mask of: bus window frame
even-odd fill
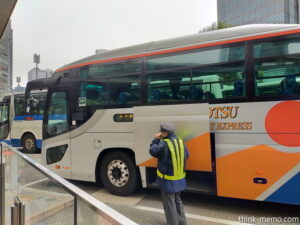
[[[258,60],[270,60],[278,58],[282,58],[296,56],[300,56],[300,53],[288,54],[286,55],[282,54],[274,56],[266,57],[254,58],[254,45],[259,43],[266,42],[280,41],[298,38],[300,39],[300,33],[296,34],[291,34],[272,37],[266,38],[256,39],[251,41],[251,45],[252,53],[253,55],[251,64],[252,64],[253,71],[251,75],[253,80],[253,94],[250,99],[249,97],[249,102],[257,102],[274,101],[295,100],[299,100],[300,98],[300,92],[299,94],[291,95],[284,95],[264,96],[256,96],[255,90],[256,88],[256,78],[254,73],[254,69],[255,61]]]
[[[179,51],[156,55],[139,57],[137,58],[100,63],[99,64],[104,65],[115,64],[136,61],[140,62],[141,68],[141,72],[133,73],[123,73],[105,76],[105,78],[122,77],[120,76],[136,75],[140,76],[140,104],[126,105],[127,106],[117,105],[110,105],[98,107],[102,109],[117,108],[124,108],[147,105],[161,105],[205,103],[207,102],[211,104],[226,103],[244,102],[267,101],[285,100],[294,99],[299,99],[300,95],[286,96],[256,96],[255,89],[256,82],[255,78],[254,69],[255,60],[254,55],[254,50],[253,46],[258,43],[270,41],[299,38],[300,34],[290,34],[286,35],[283,35],[265,38],[253,39],[255,40],[241,41],[232,43],[213,46],[194,49]],[[166,72],[188,69],[200,68],[202,67],[232,63],[238,63],[240,62],[244,62],[246,75],[245,79],[246,85],[246,94],[247,95],[233,98],[199,100],[181,101],[177,103],[172,102],[152,103],[147,102],[148,93],[147,86],[147,78],[148,74],[152,74]],[[147,71],[147,60],[164,57],[198,52],[212,50],[229,47],[234,47],[237,46],[244,46],[245,50],[245,56],[244,60],[240,60],[209,64],[194,66],[176,67],[169,69]],[[92,77],[94,78],[89,77],[86,79],[82,79],[82,81],[96,82],[100,78]],[[92,65],[85,65],[77,68],[76,67],[78,74],[82,67],[88,68]],[[62,73],[58,71],[56,76]],[[294,56],[299,54],[290,54]],[[280,55],[283,56],[290,56],[288,55]],[[277,56],[269,58],[276,58]]]
[[[144,84],[144,88],[142,85],[143,94],[142,105],[148,106],[155,105],[163,105],[185,104],[206,103],[211,103],[209,104],[223,103],[245,102],[249,101],[250,94],[249,89],[249,83],[247,82],[249,75],[249,65],[251,65],[249,54],[251,54],[251,50],[249,45],[250,41],[241,41],[243,42],[238,42],[227,44],[220,45],[201,48],[186,50],[178,52],[174,52],[165,54],[144,57],[144,76],[143,80]],[[240,96],[232,98],[214,99],[190,100],[186,101],[172,102],[147,102],[148,93],[147,84],[147,78],[149,74],[151,74],[167,72],[192,69],[201,68],[210,66],[223,65],[234,63],[240,63],[244,61],[246,74],[245,80],[246,84],[246,96]],[[166,57],[186,54],[206,51],[224,48],[236,47],[237,46],[244,46],[245,54],[245,58],[242,60],[238,60],[219,63],[215,63],[199,65],[194,66],[176,67],[169,69],[156,70],[152,71],[147,71],[147,60],[150,59]],[[190,77],[192,78],[192,72]]]
[[[181,55],[190,54],[199,52],[203,52],[208,51],[215,50],[223,48],[227,48],[240,46],[244,45],[245,49],[245,56],[244,60],[234,60],[237,61],[245,61],[247,56],[246,53],[246,45],[247,41],[242,41],[238,42],[227,44],[218,45],[207,47],[198,48],[194,49],[179,51],[157,55],[143,57],[145,58],[145,67],[146,73],[153,73],[158,71],[162,71],[163,70],[159,70],[147,71],[147,60],[152,59],[157,59],[165,57]],[[175,67],[171,69],[184,69],[191,68],[191,66],[187,66],[183,67]],[[219,64],[221,63],[212,63],[210,64],[202,64],[204,65]],[[225,62],[225,63],[232,62],[234,61],[227,61],[229,62]],[[195,65],[197,66],[193,66],[193,67],[197,67],[200,65]]]
[[[184,104],[205,103],[207,102],[211,104],[227,103],[248,102],[278,101],[283,100],[295,100],[300,98],[300,94],[296,94],[291,96],[287,95],[267,96],[256,96],[255,90],[256,86],[256,78],[254,72],[254,68],[255,60],[273,59],[279,57],[300,56],[300,53],[291,54],[285,55],[284,54],[270,57],[254,58],[254,45],[258,43],[272,41],[288,40],[295,38],[300,38],[300,34],[290,34],[286,35],[282,35],[273,37],[263,38],[241,42],[238,42],[230,44],[221,45],[190,50],[159,55],[144,57],[144,78],[142,90],[144,90],[143,105],[153,105]],[[246,96],[244,96],[233,98],[215,99],[211,99],[199,101],[181,101],[177,103],[147,103],[147,89],[144,87],[147,87],[147,75],[151,73],[151,74],[193,68],[211,65],[221,65],[224,63],[210,64],[192,67],[179,67],[171,69],[159,70],[148,72],[146,66],[147,68],[147,59],[158,58],[168,56],[198,52],[200,49],[204,51],[209,50],[213,50],[217,48],[226,47],[237,46],[242,44],[243,42],[245,46],[245,60],[233,61],[227,62],[224,64],[230,63],[234,63],[238,62],[245,61],[246,81]]]
[[[252,40],[253,45],[264,42],[268,42],[279,41],[287,40],[296,38],[300,38],[300,33],[295,33],[297,34],[290,34],[277,36],[265,38],[256,39]],[[282,56],[284,56],[283,54]]]
[[[133,75],[140,75],[142,72],[143,66],[144,60],[143,62],[143,57],[139,57],[139,58],[130,59],[114,61],[102,63],[97,63],[89,65],[85,65],[81,67],[80,68],[80,72],[82,68],[90,70],[91,67],[99,65],[104,66],[109,65],[113,65],[134,62],[138,62],[140,65],[140,71],[138,72],[120,73],[114,74],[110,74],[103,76],[96,78],[98,77],[91,77],[88,75],[86,80],[97,79],[105,79],[115,77]]]
[[[127,104],[109,104],[93,106],[88,106],[80,107],[77,105],[76,107],[78,112],[79,110],[79,108],[96,109],[104,109],[123,108],[131,108],[135,106],[141,106],[142,104],[142,99],[141,95],[142,89],[142,79],[141,81],[142,74],[140,73],[133,73],[135,74],[130,73],[128,74],[116,75],[108,76],[104,78],[98,78],[100,79],[93,78],[83,79],[78,81],[76,95],[78,100],[80,93],[80,87],[81,83],[82,83],[98,84],[102,82],[107,84],[105,85],[109,93],[111,89],[109,82],[107,80],[111,78],[126,77],[133,76],[137,76],[139,77],[140,87],[139,94],[140,92],[140,98],[139,102],[135,103]]]

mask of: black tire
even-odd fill
[[[130,155],[121,151],[114,151],[114,152],[107,154],[102,161],[100,169],[100,174],[102,183],[107,190],[114,195],[125,196],[129,195],[136,191],[140,186],[140,177],[138,169]],[[110,170],[108,174],[109,168]]]
[[[35,135],[29,134],[25,134],[22,139],[22,143],[23,151],[27,153],[35,153],[37,152],[36,139],[34,136]]]

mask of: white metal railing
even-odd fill
[[[1,207],[0,214],[0,221],[1,225],[17,224],[22,225],[48,224],[83,225],[89,224],[93,225],[108,224],[122,224],[135,225],[137,224],[116,211],[93,197],[59,176],[38,163],[26,155],[6,144],[0,143],[0,183],[1,187],[0,196]]]

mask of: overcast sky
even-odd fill
[[[13,40],[14,48],[13,77],[15,86],[16,76],[22,76],[22,85],[26,84],[28,71],[34,67],[33,58],[33,54],[37,53],[41,55],[41,61],[39,68],[44,69],[48,68],[54,70],[66,64],[84,57],[94,54],[96,49],[113,49],[146,42],[192,34],[197,32],[202,28],[209,25],[217,20],[217,13],[216,0],[96,0],[20,0],[17,4],[12,16],[12,26],[14,34]]]

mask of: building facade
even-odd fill
[[[13,74],[13,32],[11,28],[11,22],[9,22],[5,30],[1,39],[0,40],[0,100],[7,93],[11,91],[12,90]]]
[[[218,14],[218,21],[222,22],[228,25],[232,25],[234,26],[238,25],[253,24],[295,24],[299,23],[299,0],[217,0]]]
[[[21,86],[17,86],[11,91],[14,92],[25,92],[25,90],[26,88]]]
[[[53,71],[49,69],[44,70],[35,68],[31,69],[28,73],[28,82],[34,80],[39,79],[52,77]]]

